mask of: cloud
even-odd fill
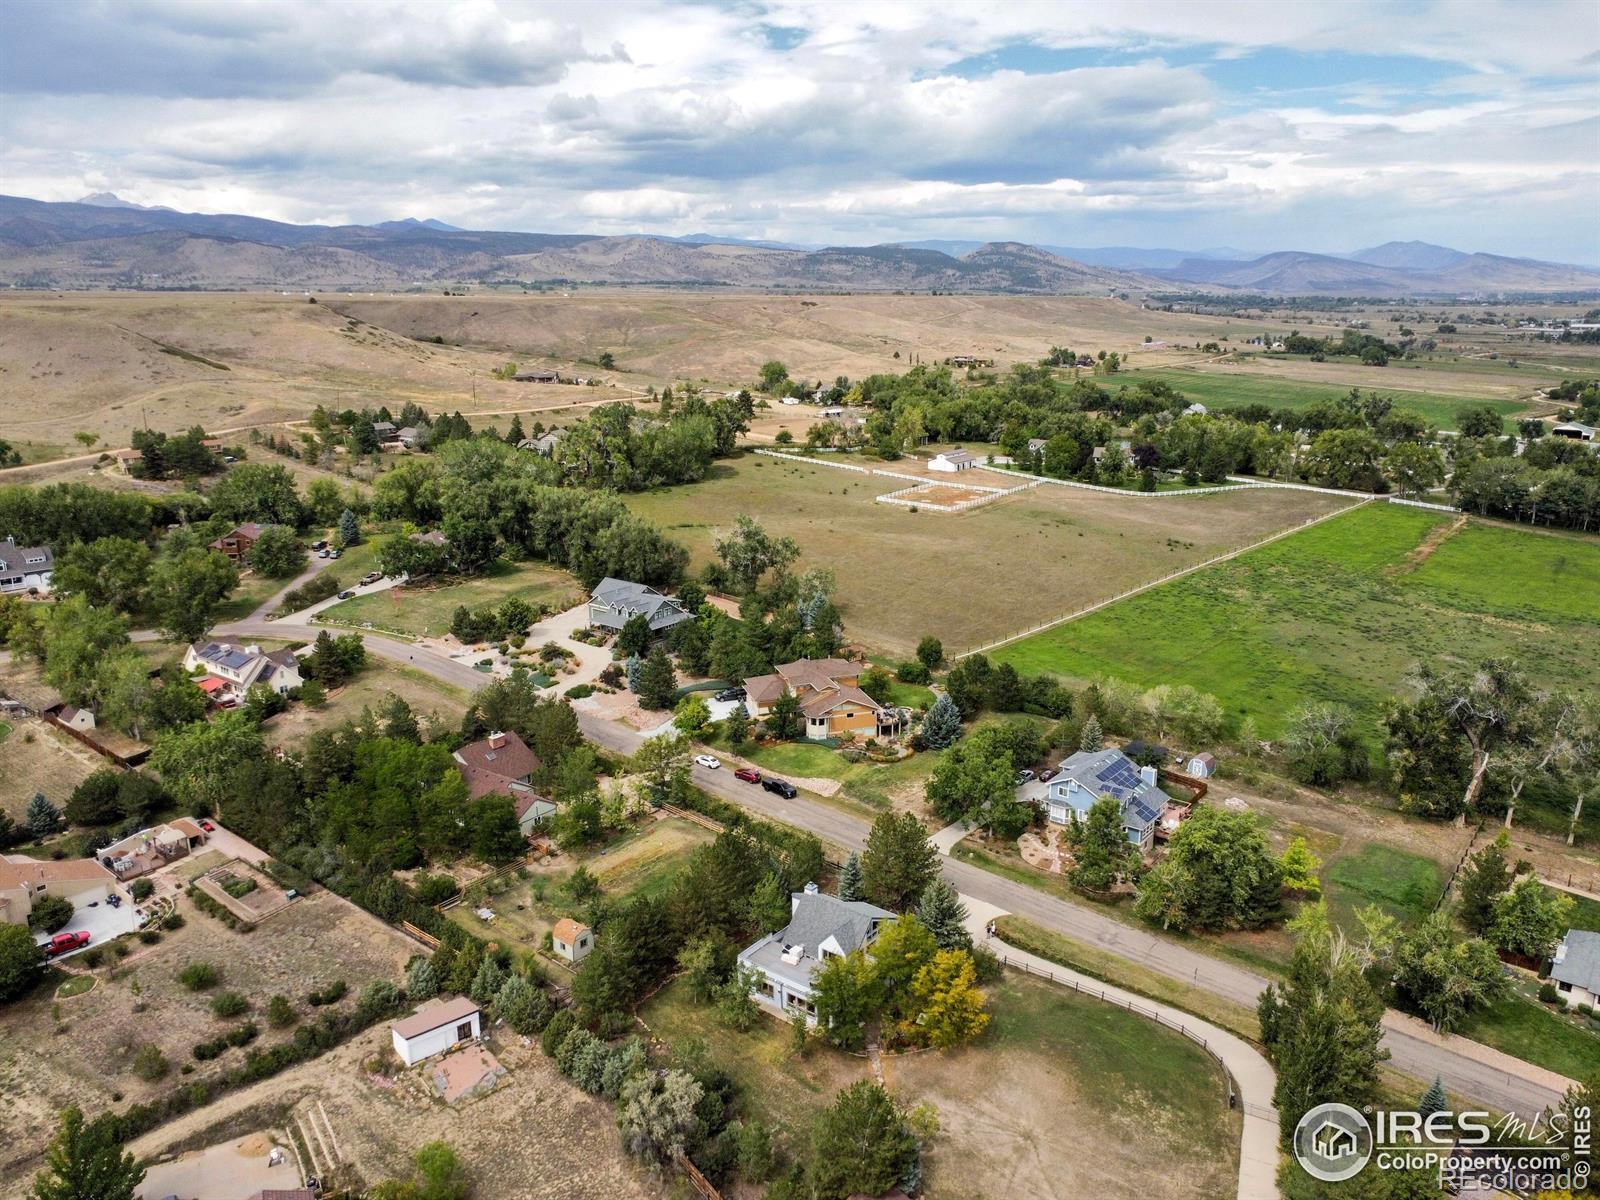
[[[1399,19],[1388,0],[1322,5],[1208,4],[1201,22],[1190,5],[1160,0],[1107,0],[1090,10],[913,0],[882,6],[770,2],[665,4],[634,0],[585,7],[516,1],[336,0],[85,0],[76,5],[12,4],[0,56],[0,167],[7,189],[59,200],[107,189],[139,202],[303,220],[434,216],[465,226],[599,232],[720,232],[833,244],[981,235],[1060,243],[1228,244],[1337,250],[1396,236],[1467,242],[1467,248],[1598,260],[1592,197],[1600,176],[1600,34],[1580,3],[1413,2]]]

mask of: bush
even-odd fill
[[[75,910],[71,901],[54,895],[48,895],[32,906],[28,919],[30,925],[52,934],[62,929],[70,922]]]
[[[132,1068],[135,1075],[146,1082],[154,1082],[164,1077],[170,1071],[170,1064],[158,1046],[150,1042],[141,1046],[134,1056]]]
[[[229,879],[222,885],[225,892],[236,899],[242,898],[256,890],[259,886],[253,878],[241,878],[235,877]]]
[[[209,1041],[195,1044],[192,1048],[191,1052],[194,1058],[200,1061],[208,1061],[217,1057],[226,1051],[228,1044],[224,1037],[219,1037]]]
[[[275,1028],[283,1028],[295,1023],[297,1018],[291,1003],[285,996],[279,994],[273,996],[269,1002],[267,1010],[267,1019],[270,1025]]]
[[[146,900],[153,894],[154,886],[150,880],[141,878],[134,881],[130,887],[130,893],[133,900],[137,903]]]
[[[896,670],[896,676],[899,681],[911,684],[925,685],[931,680],[931,674],[927,666],[916,660],[910,660],[899,665]]]
[[[196,962],[190,964],[177,973],[176,980],[190,991],[201,991],[215,986],[221,979],[221,972],[211,964],[204,962]]]
[[[224,1039],[229,1046],[240,1047],[248,1044],[258,1036],[259,1030],[255,1023],[248,1021],[231,1029],[224,1035]]]
[[[1560,1001],[1561,997],[1554,983],[1547,980],[1538,988],[1538,1000],[1547,1004],[1554,1004]]]
[[[250,1006],[249,1001],[238,992],[226,991],[216,995],[211,1002],[211,1008],[214,1015],[219,1018],[226,1019],[241,1015],[249,1010]]]
[[[348,986],[344,980],[338,979],[320,989],[315,990],[307,994],[307,1003],[313,1007],[317,1007],[335,1004],[347,994]]]
[[[591,684],[585,683],[572,686],[566,690],[564,694],[567,698],[575,700],[584,698],[594,694],[596,688]]]
[[[412,883],[412,889],[419,901],[431,907],[441,903],[457,894],[459,888],[453,877],[443,874],[434,875],[426,872],[420,872]]]
[[[140,931],[139,936],[141,942],[145,944],[155,944],[161,940],[161,934],[159,930],[152,928],[147,928]]]

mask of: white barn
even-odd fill
[[[479,1006],[468,998],[461,997],[444,1003],[425,1008],[412,1016],[393,1023],[391,1029],[394,1051],[408,1067],[449,1050],[462,1042],[481,1037],[482,1015]]]
[[[936,454],[927,466],[930,471],[954,473],[966,470],[976,465],[976,458],[968,451],[960,447]]]

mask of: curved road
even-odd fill
[[[964,894],[1228,1000],[1253,1008],[1269,980],[1241,967],[1188,948],[1178,942],[961,861],[946,858],[943,874]],[[1570,1080],[1470,1040],[1437,1036],[1426,1024],[1390,1010],[1386,1015],[1384,1042],[1394,1068],[1425,1082],[1439,1076],[1449,1090],[1526,1119],[1559,1101]],[[844,850],[859,850],[864,846],[870,823],[803,793],[791,800],[735,781],[730,772],[693,767],[693,782],[704,790],[767,817],[801,828]],[[417,669],[471,693],[487,682],[483,674],[426,649],[367,633],[362,637],[370,653]],[[579,728],[594,743],[616,752],[633,753],[645,738],[632,728],[579,713]],[[282,637],[286,631],[265,618],[276,597],[246,619],[215,631],[221,636]],[[292,587],[322,568],[315,564]]]

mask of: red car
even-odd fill
[[[214,824],[210,821],[202,818],[199,822],[202,829],[207,833],[214,832],[215,828]]]
[[[740,780],[751,783],[759,783],[763,780],[760,772],[754,768],[744,767],[735,771],[735,777]]]
[[[90,942],[91,934],[86,931],[56,933],[44,947],[47,956],[56,956],[86,945]]]

